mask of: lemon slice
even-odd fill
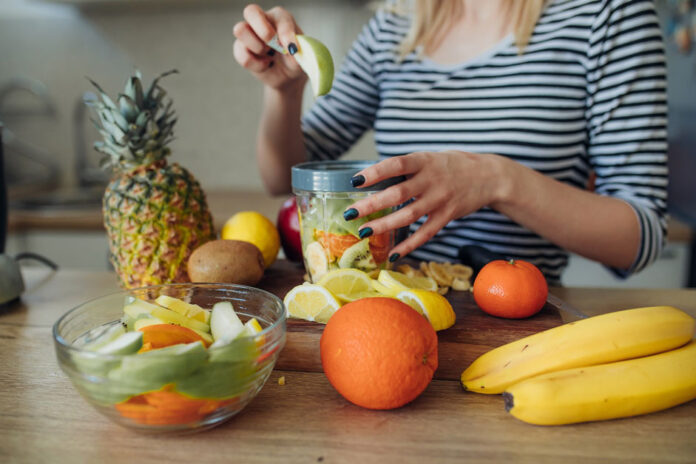
[[[398,288],[394,288],[388,287],[383,284],[377,280],[373,279],[371,283],[374,290],[382,296],[390,297],[394,297],[404,289]]]
[[[338,269],[329,272],[320,279],[318,283],[342,301],[345,302],[353,301],[367,295],[365,294],[373,294],[370,296],[378,296],[372,287],[371,279],[365,272],[355,269],[350,268],[348,269]]]
[[[288,316],[291,317],[324,323],[328,322],[329,318],[340,308],[340,303],[327,289],[320,285],[316,284],[303,284],[292,289],[284,298],[284,302]]]
[[[386,296],[375,291],[364,291],[366,292],[361,292],[349,294],[337,294],[336,297],[341,303],[346,303],[354,301],[365,298],[382,297]]]
[[[399,272],[387,270],[381,270],[378,276],[378,281],[391,290],[397,290],[420,289],[436,292],[438,288],[437,282],[433,279],[429,277],[413,276],[408,276]]]
[[[304,35],[296,35],[299,50],[293,55],[299,65],[308,76],[315,96],[319,96],[324,95],[329,92],[332,86],[334,75],[334,66],[332,57],[326,46],[318,40]]]
[[[454,325],[456,318],[453,308],[447,299],[438,293],[426,290],[416,289],[412,290],[406,290],[397,294],[396,298],[412,307],[415,310],[426,317],[434,329],[437,331],[446,329]]]

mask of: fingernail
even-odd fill
[[[365,183],[365,177],[362,175],[357,175],[351,178],[351,183],[352,187],[357,187]]]
[[[393,263],[394,262],[398,260],[400,258],[400,254],[399,253],[395,253],[389,256],[389,262]]]
[[[347,210],[343,213],[343,215],[345,220],[348,221],[352,220],[358,217],[359,213],[356,208],[351,208]]]
[[[287,48],[290,55],[294,55],[298,50],[296,44],[292,43],[290,43]]]
[[[272,57],[274,56],[276,52],[274,51],[276,50],[270,49],[266,54],[268,55],[266,56]]]
[[[269,64],[268,68],[270,68],[274,66],[275,62],[276,61],[271,61]]]
[[[359,238],[362,239],[369,237],[373,234],[373,229],[369,227],[365,227],[365,228],[359,230]]]

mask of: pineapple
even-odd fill
[[[101,165],[113,170],[113,177],[106,189],[103,201],[104,224],[109,237],[110,259],[124,288],[189,281],[186,266],[191,252],[200,245],[216,237],[203,190],[191,173],[176,163],[168,164],[166,158],[171,153],[167,145],[173,140],[172,131],[176,120],[170,99],[165,99],[166,91],[158,84],[161,78],[177,71],[172,70],[154,79],[147,91],[143,91],[142,76],[138,71],[128,79],[124,93],[118,95],[117,104],[106,94],[98,84],[90,80],[101,96],[84,99],[98,118],[93,121],[103,137],[103,141],[95,142],[94,148],[105,155]]]

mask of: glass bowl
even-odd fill
[[[241,285],[196,283],[162,285],[122,291],[89,301],[69,311],[54,324],[53,333],[58,363],[82,396],[101,413],[118,424],[141,431],[162,433],[196,431],[216,426],[240,412],[258,393],[268,378],[285,343],[285,309],[279,297],[262,290]],[[263,329],[256,334],[238,337],[228,344],[204,348],[202,343],[179,344],[169,349],[122,355],[106,354],[84,349],[83,345],[111,328],[123,324],[124,305],[137,299],[152,301],[161,295],[167,295],[209,309],[218,302],[230,302],[242,322],[255,318]]]

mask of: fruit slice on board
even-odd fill
[[[379,272],[378,281],[388,288],[395,290],[398,289],[402,290],[415,289],[420,289],[432,291],[437,291],[438,287],[437,282],[433,279],[429,277],[409,276],[395,271],[383,270]]]
[[[447,299],[438,293],[426,290],[415,289],[403,291],[396,295],[396,298],[412,307],[416,311],[425,316],[436,331],[443,330],[448,328],[454,325],[456,318],[453,308]]]
[[[319,96],[324,95],[329,92],[332,86],[334,75],[334,66],[332,57],[326,46],[318,40],[304,35],[297,35],[296,37],[299,48],[294,57],[304,72],[308,75],[314,96]]]
[[[337,296],[340,300],[347,301],[352,301],[359,298],[356,295],[368,293],[377,293],[372,289],[371,278],[365,273],[356,269],[338,269],[330,272],[320,279],[319,285],[323,286],[333,295]]]
[[[314,284],[305,284],[293,288],[285,297],[284,302],[288,316],[301,319],[323,323],[327,323],[329,319],[340,307],[340,303],[327,289],[322,286]]]

